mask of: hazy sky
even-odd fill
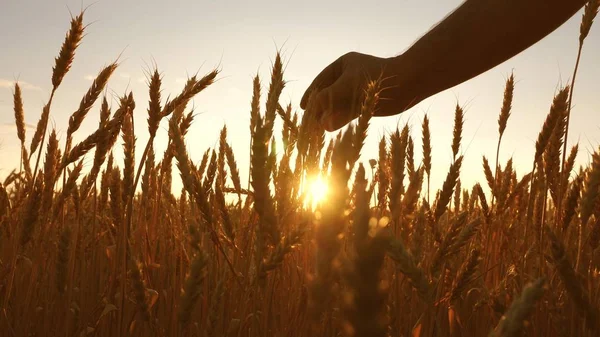
[[[109,84],[109,94],[112,100],[127,89],[133,90],[137,105],[135,112],[138,143],[138,158],[147,139],[146,110],[148,98],[144,72],[154,60],[163,74],[163,97],[179,93],[188,74],[204,74],[219,64],[222,69],[219,81],[198,96],[194,102],[198,115],[187,139],[192,158],[199,161],[206,148],[216,145],[221,127],[227,123],[231,142],[241,167],[248,168],[249,112],[253,74],[260,72],[265,93],[271,64],[278,47],[282,50],[286,63],[285,78],[288,82],[280,103],[291,102],[297,110],[304,90],[320,70],[345,52],[354,51],[385,57],[399,54],[462,2],[457,0],[422,1],[418,0],[322,1],[226,0],[216,1],[100,0],[95,2],[55,0],[0,0],[0,136],[2,159],[0,163],[0,178],[18,165],[19,150],[12,107],[12,82],[18,78],[24,90],[26,123],[34,126],[50,93],[52,65],[69,26],[70,12],[76,13],[83,7],[93,4],[86,12],[85,22],[90,24],[70,72],[62,83],[52,106],[51,123],[64,141],[68,119],[91,83],[90,77],[121,54],[122,63]],[[437,185],[444,179],[450,162],[453,112],[456,102],[466,107],[462,152],[466,155],[462,177],[465,186],[482,179],[481,156],[486,155],[493,162],[498,134],[497,116],[501,105],[505,80],[513,69],[517,81],[512,113],[504,139],[501,154],[502,163],[512,156],[520,176],[530,168],[535,142],[557,88],[571,79],[576,55],[581,11],[559,29],[536,45],[505,63],[474,79],[430,98],[400,116],[373,119],[364,152],[365,160],[376,156],[378,139],[384,134],[408,122],[415,140],[417,162],[421,159],[420,125],[425,111],[430,115],[433,144],[433,183]],[[599,145],[600,105],[598,90],[600,47],[600,33],[596,24],[585,45],[576,85],[569,144],[580,141],[580,160],[587,162],[590,152]],[[99,110],[96,105],[76,135],[77,141],[96,130]],[[166,120],[156,140],[156,149],[162,153],[166,144]],[[35,130],[27,129],[28,144]],[[247,178],[246,168],[241,173]]]

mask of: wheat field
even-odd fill
[[[376,80],[366,86],[359,119],[327,142],[324,131],[308,112],[301,114],[279,100],[286,83],[280,54],[275,56],[267,89],[262,87],[258,74],[253,80],[250,113],[251,149],[232,149],[225,126],[215,147],[207,149],[201,158],[190,158],[185,138],[196,118],[188,102],[218,79],[218,69],[188,79],[183,90],[164,99],[159,68],[148,73],[148,95],[126,93],[111,107],[104,93],[117,64],[113,62],[100,71],[70,119],[64,142],[49,125],[53,96],[67,76],[86,28],[83,12],[73,18],[52,70],[52,91],[33,134],[26,134],[22,94],[18,82],[13,89],[15,126],[21,146],[20,167],[14,169],[0,185],[0,336],[289,336],[600,336],[600,148],[586,165],[575,167],[579,145],[566,143],[575,80],[557,90],[536,141],[531,167],[518,173],[511,160],[498,163],[502,137],[510,119],[515,77],[509,76],[499,110],[497,151],[481,159],[486,180],[472,186],[461,185],[463,109],[456,105],[451,146],[453,158],[446,167],[432,167],[432,147],[428,116],[417,131],[402,126],[380,139],[378,159],[363,162],[361,152],[383,83]],[[579,41],[578,60],[600,2],[591,0],[584,10]],[[154,141],[162,120],[168,121],[168,144],[165,153],[154,152]],[[74,137],[85,118],[98,118],[98,129],[77,143]],[[136,101],[148,100],[147,125],[133,125]],[[439,191],[430,187],[431,170],[448,172]],[[251,150],[250,167],[238,167],[236,153]],[[146,145],[135,140],[142,131],[150,135]],[[181,177],[182,191],[174,191],[173,178]],[[123,158],[117,161],[112,150],[122,146]],[[249,171],[248,182],[240,180],[240,169]],[[282,133],[273,131],[277,118],[282,122]],[[423,147],[415,149],[414,138],[421,137]],[[422,151],[422,162],[415,162],[416,151]],[[136,151],[143,154],[136,163]]]

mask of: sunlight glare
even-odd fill
[[[328,186],[325,180],[319,175],[308,182],[307,200],[305,201],[314,208],[326,199],[328,191]]]

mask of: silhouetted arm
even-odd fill
[[[359,115],[362,102],[362,93],[368,80],[382,76],[385,89],[381,93],[375,116],[387,116],[401,113],[427,98],[479,75],[520,53],[546,36],[563,24],[585,5],[586,0],[466,0],[463,4],[420,39],[404,53],[396,57],[384,58],[353,52],[343,55],[321,71],[306,90],[301,100],[301,108],[306,109],[312,96],[311,112],[329,132],[337,130]]]
[[[452,87],[470,79],[504,62],[533,45],[563,24],[585,5],[586,0],[466,0],[463,4],[420,39],[401,56],[417,67],[415,83],[421,89],[421,93],[427,97]],[[398,71],[405,71],[406,65],[399,66]]]

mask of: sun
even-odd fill
[[[328,186],[326,181],[319,175],[307,181],[306,201],[305,202],[310,205],[314,208],[319,204],[324,201],[327,197],[328,191]]]

